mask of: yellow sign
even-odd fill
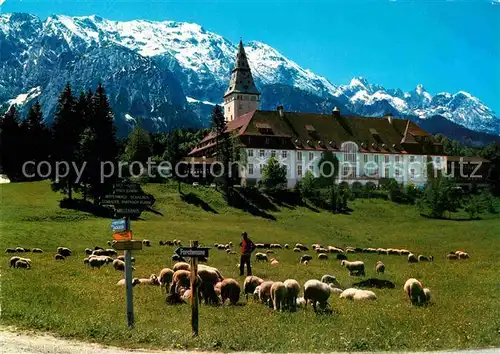
[[[127,240],[131,240],[132,238],[132,232],[130,231],[124,231],[120,232],[115,232],[113,235],[113,239],[118,241]]]

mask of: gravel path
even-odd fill
[[[101,345],[57,338],[51,335],[29,332],[17,332],[12,328],[0,327],[0,354],[73,354],[125,354],[129,353],[146,354],[186,354],[186,351],[159,351],[137,350],[128,350],[115,347],[106,347]],[[500,348],[489,349],[437,352],[403,352],[407,354],[451,353],[462,354],[500,354]],[[202,352],[205,354],[215,354],[215,352]]]

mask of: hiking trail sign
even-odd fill
[[[153,205],[155,201],[154,196],[143,192],[139,184],[126,180],[121,182],[120,182],[113,185],[113,192],[104,196],[101,202],[103,206],[112,207],[115,212],[115,217],[121,217],[125,216],[130,217],[134,216],[139,217],[142,212]]]
[[[206,247],[181,247],[179,248],[178,248],[174,251],[178,256],[182,257],[203,258],[201,257],[208,258],[210,248]]]

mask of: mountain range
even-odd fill
[[[68,80],[77,91],[95,88],[100,80],[107,90],[120,132],[124,135],[140,117],[142,125],[153,131],[164,131],[181,127],[201,127],[210,125],[210,113],[215,104],[220,104],[232,70],[238,45],[196,24],[170,21],[158,22],[138,20],[124,22],[108,20],[97,16],[74,17],[54,15],[44,20],[26,13],[0,14],[0,104],[4,110],[16,103],[24,112],[37,97],[49,122],[56,108],[58,94]],[[408,93],[398,89],[388,89],[376,84],[372,84],[362,77],[353,78],[348,85],[335,85],[325,78],[303,68],[268,45],[257,41],[245,42],[245,48],[255,81],[262,94],[261,109],[274,109],[281,103],[286,110],[328,113],[336,106],[346,113],[380,117],[389,112],[398,117],[410,118],[431,132],[454,136],[473,144],[500,139],[500,117],[477,98],[466,92],[429,94],[421,84]]]

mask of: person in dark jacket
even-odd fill
[[[247,269],[247,276],[248,276],[252,275],[251,268],[251,255],[253,251],[254,251],[256,247],[254,243],[249,239],[247,233],[243,231],[242,236],[242,241],[240,244],[241,248],[240,267],[240,276],[244,276],[244,267],[246,263]]]

